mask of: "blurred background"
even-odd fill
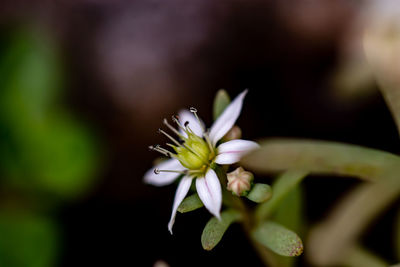
[[[295,0],[290,3],[276,0],[226,1],[146,1],[108,0],[43,1],[3,0],[0,5],[0,266],[144,266],[153,266],[154,262],[162,260],[173,266],[263,266],[238,225],[231,227],[220,244],[211,252],[203,251],[200,241],[201,232],[210,216],[204,209],[183,215],[178,214],[172,237],[167,230],[176,185],[158,188],[145,185],[141,179],[158,155],[148,151],[148,145],[164,143],[164,138],[156,133],[164,117],[168,118],[182,108],[195,107],[207,125],[211,125],[213,98],[218,89],[225,88],[232,97],[249,87],[242,114],[238,122],[246,139],[282,136],[345,142],[400,153],[400,145],[395,125],[366,61],[362,47],[362,33],[365,28],[386,21],[388,11],[400,11],[400,3],[386,6],[364,1]],[[339,197],[359,183],[355,180],[332,177],[310,177],[305,180],[305,201],[304,218],[310,225],[321,220]],[[369,230],[363,238],[364,245],[393,262],[392,231],[396,211],[393,206]],[[305,258],[301,256],[300,265],[308,267]],[[271,177],[256,177],[269,183]]]

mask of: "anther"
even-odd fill
[[[176,115],[172,115],[171,119],[172,119],[173,122],[178,123],[179,123],[179,117]]]
[[[153,170],[155,171],[154,172],[155,174],[159,174],[160,172],[161,171],[157,168]]]
[[[205,129],[203,124],[199,118],[197,114],[197,109],[193,107],[190,107],[189,109],[192,114],[193,112],[193,114],[197,120],[203,131],[204,132],[207,130]]]
[[[193,133],[193,132],[189,127],[189,121],[186,121],[184,124],[184,126],[186,130],[186,132],[190,132]]]

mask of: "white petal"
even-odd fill
[[[235,98],[213,124],[210,130],[210,137],[211,141],[214,145],[232,128],[240,114],[244,98],[247,93],[247,90],[245,90]]]
[[[162,186],[170,184],[180,175],[178,173],[168,172],[161,172],[158,174],[154,174],[154,169],[167,170],[173,170],[182,171],[186,169],[181,164],[178,160],[174,159],[171,159],[164,161],[157,165],[153,168],[147,171],[144,176],[144,182],[157,186]]]
[[[175,221],[175,218],[177,210],[180,204],[183,200],[187,194],[189,190],[191,185],[192,179],[191,177],[186,176],[184,177],[183,177],[179,184],[177,189],[176,192],[174,200],[172,212],[170,220],[168,224],[168,228],[171,234],[172,234],[172,228]]]
[[[255,149],[259,148],[259,145],[255,142],[247,140],[235,139],[237,140],[233,140],[223,143],[217,147],[217,156],[215,160],[216,163],[221,164],[232,164],[237,162],[246,154]]]
[[[213,169],[209,169],[204,177],[198,178],[196,180],[196,186],[197,192],[200,198],[207,209],[215,216],[220,220],[220,211],[222,203],[222,197],[221,186],[218,178]]]
[[[195,116],[190,111],[186,110],[182,110],[178,113],[179,119],[179,120],[182,124],[186,124],[184,123],[189,122],[188,126],[197,136],[202,137],[204,132],[203,129],[204,129],[204,125],[203,122],[199,123]],[[184,131],[180,130],[180,131],[183,135],[183,136],[187,137],[187,135]]]

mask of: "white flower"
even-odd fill
[[[237,96],[217,119],[208,132],[205,130],[203,122],[197,117],[197,112],[193,107],[190,111],[185,110],[181,111],[178,116],[179,120],[174,116],[173,119],[179,127],[180,131],[171,126],[165,118],[164,124],[179,137],[184,142],[179,142],[163,130],[158,130],[168,137],[175,144],[166,144],[171,147],[176,152],[174,153],[157,145],[150,148],[172,158],[159,164],[145,174],[144,181],[152,185],[161,186],[169,184],[183,174],[175,195],[172,212],[168,228],[171,233],[178,207],[188,193],[193,179],[196,179],[196,189],[199,196],[205,207],[216,217],[220,219],[220,211],[222,203],[222,197],[221,186],[218,177],[212,167],[215,163],[220,165],[237,163],[243,155],[259,147],[258,144],[252,141],[237,139],[223,143],[217,146],[217,142],[231,129],[239,116],[242,108],[243,100],[247,92],[247,90]]]

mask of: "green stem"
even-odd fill
[[[348,257],[344,260],[343,264],[350,267],[364,266],[375,267],[384,267],[390,265],[382,259],[368,251],[358,246],[356,246],[348,252]]]
[[[249,220],[250,217],[248,213],[247,208],[245,204],[242,200],[241,198],[234,196],[231,191],[230,193],[226,188],[227,180],[226,170],[222,167],[217,167],[216,166],[215,171],[221,183],[222,187],[222,191],[224,202],[224,204],[242,213],[244,220],[245,221]]]
[[[243,200],[239,197],[234,196],[233,194],[226,189],[227,180],[226,171],[223,167],[216,167],[215,170],[220,180],[222,187],[222,191],[225,204],[230,207],[240,212],[242,219],[241,221],[243,229],[248,239],[255,249],[263,263],[267,266],[278,267],[280,266],[279,261],[274,257],[273,253],[255,241],[251,236],[251,232],[255,224],[254,219],[255,215],[253,211],[249,210]]]
[[[257,224],[263,221],[269,217],[275,212],[279,205],[285,197],[293,191],[295,187],[299,185],[304,178],[309,174],[304,171],[289,170],[281,174],[272,186],[272,190],[273,194],[271,199],[266,202],[261,204],[257,206],[255,213],[255,217]]]

